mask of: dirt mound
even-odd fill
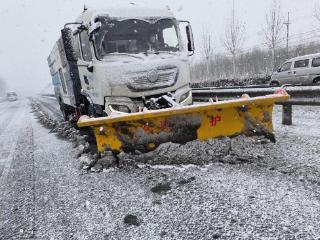
[[[138,155],[121,154],[121,161],[133,161],[152,165],[159,164],[169,164],[167,165],[176,164],[178,165],[183,164],[193,164],[200,165],[218,162],[236,163],[245,162],[251,162],[263,158],[265,154],[264,147],[265,139],[261,139],[261,137],[254,137],[250,138],[243,136],[237,136],[239,137],[229,138],[212,139],[205,141],[200,141],[198,140],[187,143],[183,145],[171,143],[166,143],[161,145],[154,151],[149,153]]]

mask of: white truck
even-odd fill
[[[85,9],[74,23],[67,23],[61,31],[61,36],[54,46],[48,60],[56,97],[59,102],[61,110],[66,119],[74,118],[78,119],[80,115],[87,115],[97,117],[110,115],[114,112],[134,113],[144,108],[151,109],[158,109],[170,107],[176,104],[185,105],[192,105],[192,95],[190,87],[190,69],[188,57],[194,53],[194,45],[191,27],[189,21],[178,21],[169,9],[145,9],[132,7],[127,9],[91,10]],[[186,31],[180,32],[182,26]],[[186,34],[185,39],[181,34]]]

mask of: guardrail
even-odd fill
[[[308,86],[301,86],[287,85],[280,87],[271,87],[264,85],[261,86],[236,87],[216,88],[213,87],[209,88],[192,88],[193,97],[194,101],[208,101],[211,97],[214,101],[215,99],[222,100],[233,99],[241,97],[243,94],[247,94],[251,97],[262,96],[274,93],[278,89],[282,88],[286,90],[291,97],[287,102],[275,103],[283,106],[282,124],[287,125],[292,125],[292,106],[295,105],[316,106],[320,106],[320,85]]]

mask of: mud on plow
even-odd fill
[[[287,100],[289,96],[283,89],[271,95],[250,98],[247,94],[238,99],[225,101],[209,101],[209,103],[187,106],[174,106],[170,108],[155,110],[145,110],[140,112],[127,114],[120,114],[113,116],[94,118],[83,116],[78,120],[78,127],[88,127],[92,128],[96,140],[98,152],[102,153],[106,151],[112,151],[115,155],[122,151],[128,153],[143,153],[151,151],[157,148],[160,144],[168,142],[183,144],[190,141],[197,140],[206,140],[211,138],[232,137],[243,134],[249,137],[259,135],[264,136],[274,142],[275,138],[273,132],[272,115],[274,103]]]

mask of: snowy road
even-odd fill
[[[207,166],[169,166],[111,169],[105,172],[88,174],[79,169],[79,161],[75,156],[77,152],[68,141],[60,139],[38,123],[26,99],[15,102],[0,103],[0,239],[165,239],[317,239],[320,235],[320,154],[319,145],[320,123],[319,118],[320,108],[302,107],[294,107],[294,127],[282,127],[280,121],[279,106],[275,112],[277,143],[264,145],[264,157],[253,162],[247,161],[235,164],[223,163],[218,160]],[[54,117],[59,118],[58,106],[53,99],[41,98],[41,103]],[[133,224],[128,225],[125,220]]]

